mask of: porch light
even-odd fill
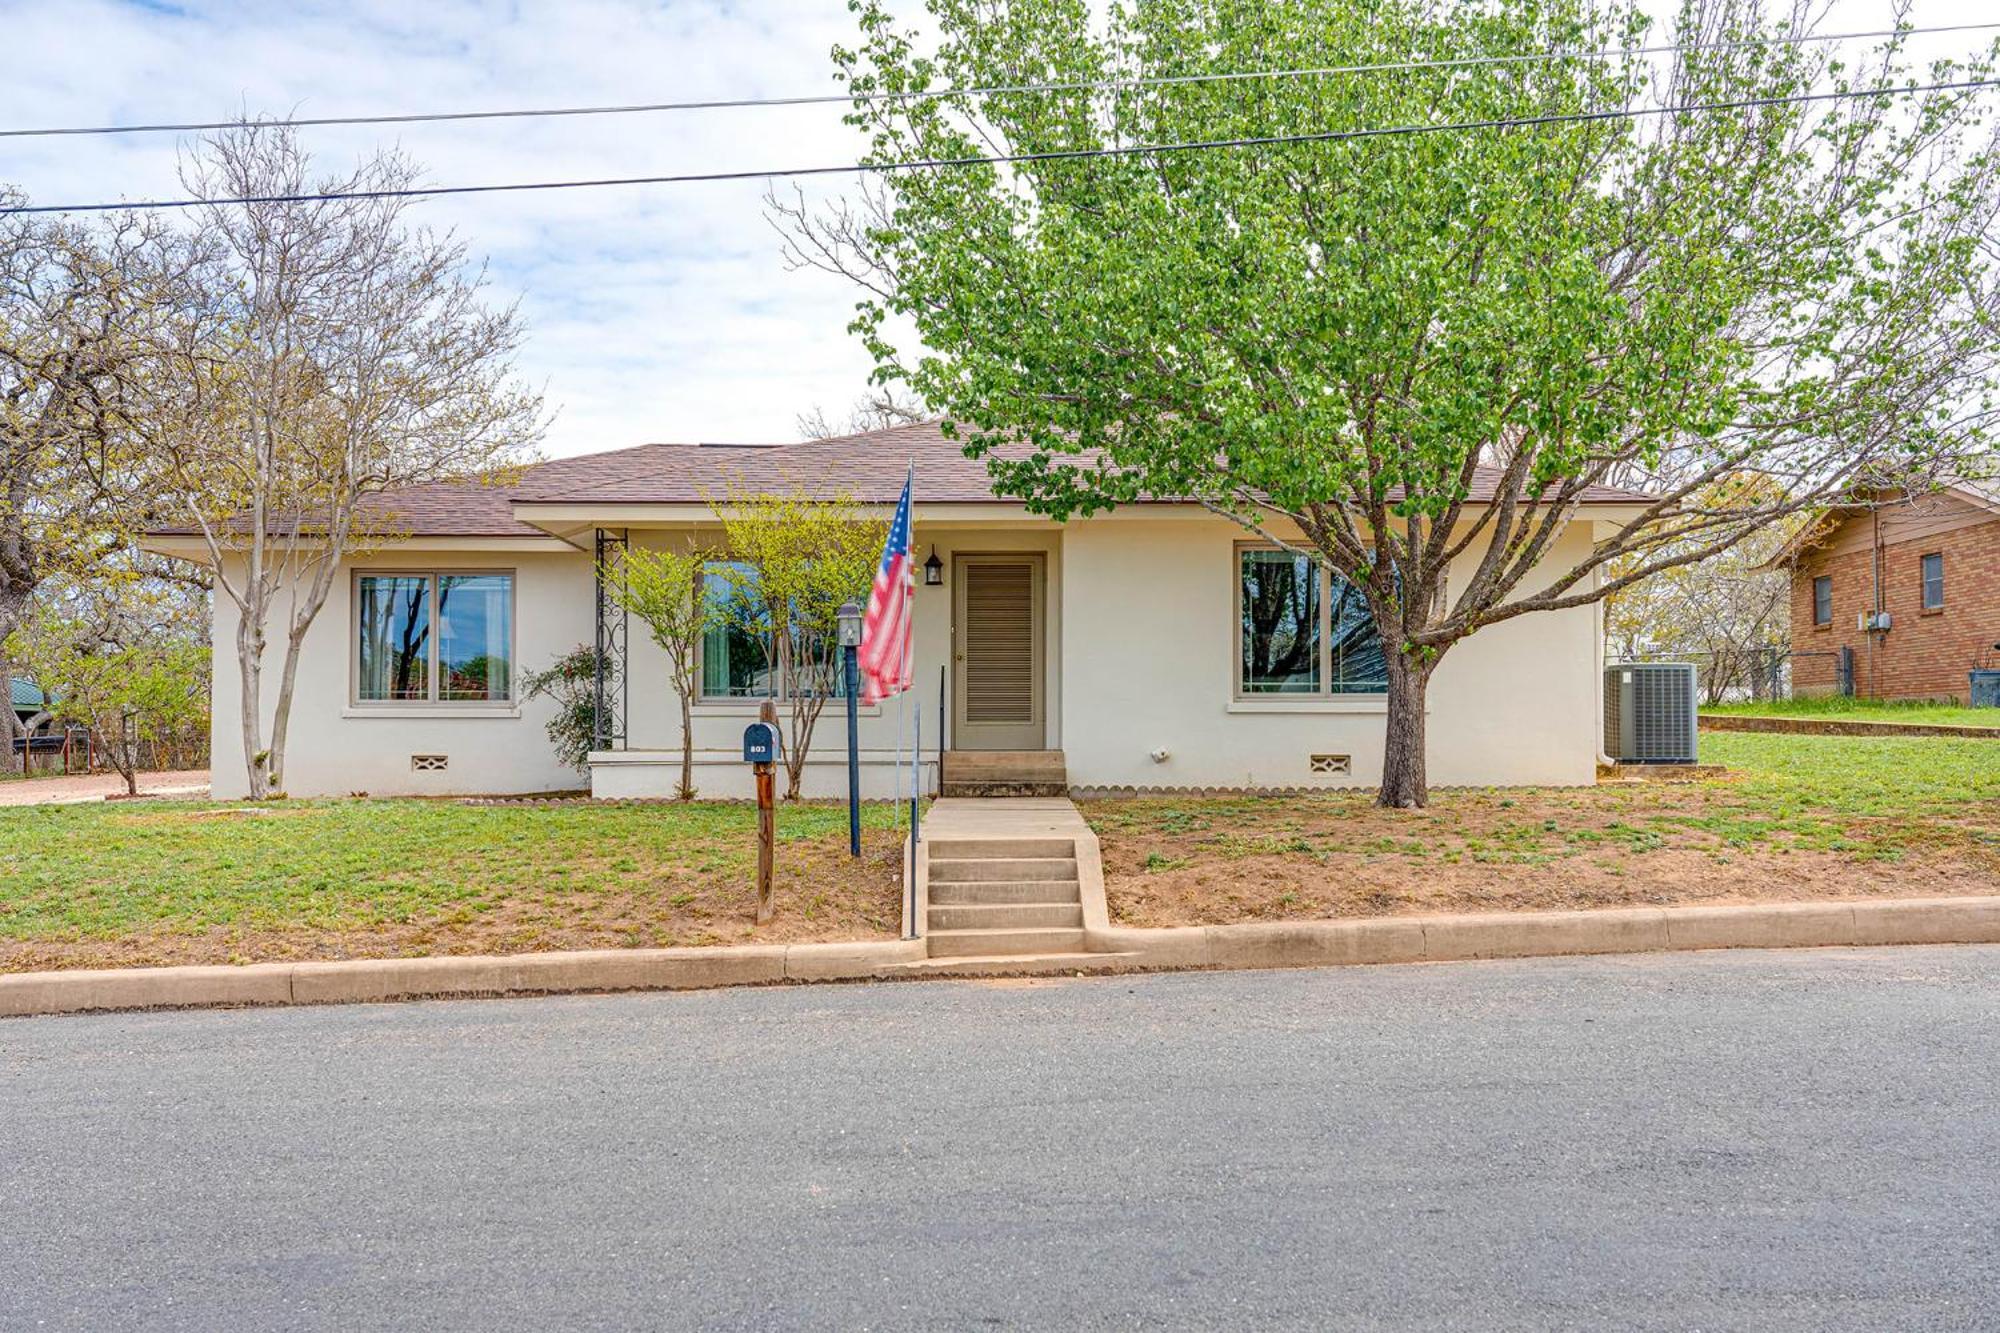
[[[838,645],[843,648],[858,647],[861,641],[864,611],[859,601],[850,600],[839,607],[837,613]]]
[[[937,554],[934,544],[931,553],[923,565],[924,573],[924,581],[927,586],[938,586],[942,584],[943,565]]]

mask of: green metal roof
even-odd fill
[[[17,710],[40,710],[45,702],[43,692],[33,682],[16,677],[11,680],[11,705]]]

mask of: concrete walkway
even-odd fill
[[[928,841],[1069,838],[1091,834],[1076,805],[1066,797],[985,798],[947,797],[935,801],[923,819],[922,836]]]

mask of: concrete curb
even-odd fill
[[[1143,929],[1105,926],[1085,930],[1091,952],[1121,955],[1106,971],[1265,969],[1689,950],[2000,942],[2000,896],[1464,915]],[[0,976],[0,1017],[132,1009],[252,1006],[704,988],[908,977],[907,965],[927,959],[922,939],[708,948],[618,949],[536,954],[44,972]],[[1075,970],[1070,966],[1039,968],[1025,959],[1021,972]]]
[[[1722,949],[2000,942],[2000,896],[1464,915],[1146,929],[1118,928],[1087,932],[1090,949],[1131,955],[1130,970],[1269,968]]]

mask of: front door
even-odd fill
[[[1038,750],[1046,747],[1044,695],[1044,558],[1040,555],[959,555],[954,558],[953,748],[968,750]]]

